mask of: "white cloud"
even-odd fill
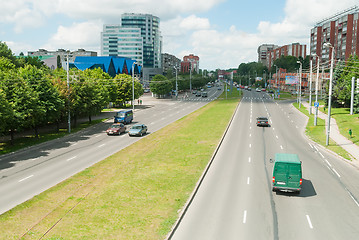
[[[99,21],[91,21],[79,23],[75,23],[69,27],[59,26],[56,34],[51,37],[49,41],[43,48],[51,50],[55,50],[61,48],[73,50],[77,50],[77,48],[85,48],[86,50],[99,51],[100,47],[100,34],[102,30],[103,22]]]
[[[182,21],[179,25],[180,28],[187,30],[199,30],[208,29],[210,28],[210,24],[208,19],[206,18],[201,18],[194,16],[196,15],[192,15],[188,17],[182,20]]]

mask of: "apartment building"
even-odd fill
[[[173,71],[171,72],[175,73],[175,67],[177,67],[179,71],[181,69],[179,69],[181,65],[181,60],[175,56],[167,53],[163,53],[165,54],[162,54],[162,62],[163,72],[166,73],[170,71]]]
[[[257,51],[258,55],[258,63],[260,63],[260,61],[263,65],[268,66],[267,57],[268,53],[273,50],[280,47],[274,44],[263,44],[259,46]]]
[[[194,72],[199,73],[199,57],[194,55],[195,54],[191,54],[183,57],[183,61],[181,63],[181,72],[185,73]]]
[[[325,62],[330,61],[333,53],[332,50],[334,49],[334,63],[338,60],[342,60],[344,61],[348,59],[350,55],[355,55],[359,56],[359,9],[358,5],[353,7],[345,10],[323,20],[319,22],[311,29],[310,44],[310,52],[312,56],[316,55],[320,57],[320,62]],[[329,43],[335,48],[327,48],[323,47],[323,43]],[[314,60],[316,63],[316,58]]]
[[[282,56],[294,56],[298,58],[300,57],[305,58],[307,54],[306,53],[306,45],[302,45],[299,43],[293,43],[291,44],[282,46],[274,49],[268,52],[267,57],[267,64],[266,66],[270,69],[276,59],[278,59]]]

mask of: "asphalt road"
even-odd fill
[[[119,136],[107,136],[105,130],[113,123],[113,119],[109,119],[107,122],[98,124],[77,133],[14,153],[0,157],[0,215],[19,204],[46,190],[71,176],[104,159],[140,139],[139,137],[129,137],[127,133]],[[147,125],[149,134],[154,132],[198,109],[220,95],[221,92],[214,88],[208,91],[208,98],[190,96],[184,101],[162,100],[156,100],[149,98],[144,98],[144,103],[148,107],[141,109],[135,110],[133,123],[126,126],[128,130],[132,124],[140,122]]]
[[[227,134],[224,139],[212,164],[191,203],[170,238],[174,240],[217,239],[285,239],[359,239],[359,170],[348,163],[328,153],[315,144],[310,142],[304,135],[304,129],[307,121],[306,117],[295,110],[288,102],[282,101],[274,102],[267,94],[246,91]],[[302,190],[299,195],[291,193],[271,192],[271,177],[273,165],[269,160],[274,157],[275,153],[297,153],[303,164],[303,179]],[[271,127],[256,127],[255,119],[259,116],[269,116]]]

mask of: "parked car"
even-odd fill
[[[257,126],[269,127],[269,125],[268,118],[266,117],[257,117],[256,122]]]
[[[147,126],[144,124],[136,124],[132,126],[129,131],[129,136],[142,136],[146,134],[147,132]]]
[[[107,135],[120,135],[120,134],[125,132],[126,130],[126,126],[122,123],[115,123],[117,124],[112,124],[106,131]]]

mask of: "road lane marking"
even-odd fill
[[[73,143],[72,146],[74,146],[78,144],[77,142],[75,143]]]
[[[320,156],[324,159],[325,158],[321,152],[318,152]]]
[[[31,175],[29,176],[24,178],[18,181],[19,182],[25,181],[26,180],[34,176],[35,175]]]
[[[280,146],[280,147],[283,151],[283,146],[281,145]]]
[[[333,172],[340,178],[341,177],[337,171],[333,168],[332,167]]]
[[[251,148],[251,144],[249,144],[249,148]]]
[[[331,168],[332,166],[329,161],[325,159],[326,162]]]
[[[247,179],[247,183],[249,186],[250,181],[250,177],[248,177]]]
[[[250,163],[251,162],[251,158],[250,156],[248,162]]]
[[[318,151],[319,151],[315,145],[313,145],[317,152]]]
[[[276,135],[277,140],[278,139],[278,135]]]
[[[75,157],[72,157],[66,160],[66,161],[70,161],[76,158],[78,156],[73,156]]]
[[[313,148],[312,144],[308,142],[309,146],[313,149]]]
[[[94,136],[96,138],[102,135],[103,134],[99,135],[101,134],[98,134]]]
[[[350,192],[348,191],[349,194],[352,199],[356,204],[359,208],[359,204]]]
[[[313,226],[310,219],[309,215],[306,215],[307,220],[310,228],[313,229]]]
[[[100,148],[106,145],[107,144],[102,144],[97,147]]]
[[[251,134],[249,134],[249,137],[251,137]]]
[[[243,217],[243,222],[245,225],[247,216],[247,212],[245,209]]]

